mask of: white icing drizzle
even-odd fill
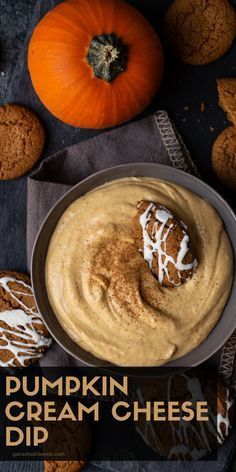
[[[229,415],[229,411],[233,402],[229,400],[229,390],[227,389],[226,411],[226,415],[224,418],[219,412],[216,417],[209,408],[209,421],[205,422],[199,422],[197,426],[201,429],[198,431],[192,422],[187,422],[181,419],[177,422],[170,421],[169,424],[171,429],[172,441],[173,446],[170,449],[167,458],[170,460],[174,458],[178,460],[183,460],[183,458],[189,456],[193,460],[197,460],[212,452],[212,447],[208,439],[208,433],[211,432],[216,438],[219,444],[222,444],[229,433],[230,424]],[[165,454],[162,442],[154,428],[152,420],[150,421],[146,421],[144,434],[141,432],[139,427],[136,428],[146,443],[148,445],[154,447],[157,452],[164,457]],[[180,375],[186,379],[191,398],[189,400],[195,409],[197,401],[205,401],[206,399],[201,387],[199,379],[195,377],[194,378],[190,378],[185,374]],[[169,401],[173,398],[171,394],[173,377],[170,376],[168,380],[167,401]],[[199,448],[190,446],[189,437],[196,437],[198,440]],[[141,404],[145,407],[145,402],[142,394],[139,388],[138,393],[138,397]],[[225,424],[225,431],[223,435],[221,428],[221,423]]]
[[[0,340],[4,341],[4,345],[0,344],[0,350],[8,350],[14,355],[11,359],[5,362],[0,359],[0,367],[15,366],[15,360],[18,360],[20,366],[25,367],[25,361],[34,358],[40,358],[44,354],[36,351],[42,347],[49,347],[52,341],[51,339],[44,336],[42,332],[38,333],[32,324],[36,324],[41,328],[43,324],[43,320],[35,305],[31,308],[26,305],[20,297],[25,296],[33,298],[32,290],[30,286],[21,280],[16,279],[12,277],[2,277],[0,280],[0,284],[6,292],[10,294],[11,298],[15,300],[21,308],[17,309],[7,310],[0,312],[0,321],[6,323],[7,327],[0,327]],[[28,290],[27,292],[13,289],[9,287],[9,282],[15,282]],[[9,336],[13,334],[17,336],[17,340],[9,339]]]
[[[230,400],[229,395],[229,391],[227,388],[226,412],[226,416],[225,417],[220,413],[217,414],[217,421],[218,441],[221,445],[224,441],[224,438],[228,436],[230,427],[229,411],[233,404],[233,400]],[[225,431],[223,432],[221,428],[221,424],[224,424],[225,426]]]
[[[148,421],[145,421],[145,427],[144,432],[143,434],[140,428],[136,426],[137,431],[138,431],[145,443],[149,446],[150,446],[149,437],[151,433],[152,441],[152,447],[154,446],[161,456],[165,456],[165,451],[163,447],[162,443],[159,437],[154,428],[152,420]],[[138,389],[137,394],[137,396],[141,405],[145,407],[145,402],[142,394],[141,389]]]
[[[190,270],[194,270],[197,266],[197,260],[195,259],[192,263],[184,264],[183,261],[189,250],[188,244],[189,242],[189,237],[186,232],[187,227],[185,224],[182,230],[183,234],[183,238],[181,242],[176,261],[171,255],[167,254],[166,244],[169,233],[174,225],[172,223],[165,231],[168,220],[174,218],[173,214],[164,207],[160,206],[157,207],[154,203],[150,203],[146,210],[140,215],[140,224],[142,228],[143,242],[143,250],[144,258],[148,263],[151,271],[152,267],[154,254],[156,254],[158,258],[158,282],[162,285],[165,274],[172,285],[181,285],[181,283],[177,284],[174,281],[170,280],[168,268],[169,263],[173,264],[178,272],[179,277],[181,280],[181,271]],[[157,221],[154,224],[151,237],[149,236],[147,228],[152,214],[153,209],[155,212],[155,217]],[[158,223],[160,223],[159,230],[158,227]]]

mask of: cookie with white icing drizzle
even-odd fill
[[[55,460],[44,460],[44,472],[80,472],[85,467],[88,458],[90,454],[93,440],[92,433],[89,422],[84,421],[72,422],[69,418],[62,421],[55,421],[48,423],[47,429],[48,431],[48,441],[43,445],[44,449],[45,457],[52,456],[52,452],[60,450],[66,460],[60,461],[56,461],[57,457],[55,455]],[[58,416],[63,407],[63,403],[58,397],[56,404],[56,415]]]
[[[198,460],[214,452],[226,439],[230,433],[234,420],[234,403],[232,399],[228,388],[217,376],[217,372],[213,372],[209,373],[204,370],[193,369],[187,372],[161,378],[158,378],[158,382],[151,380],[143,384],[137,391],[137,398],[141,407],[145,407],[147,402],[163,401],[167,407],[167,402],[178,402],[180,406],[185,400],[190,402],[195,412],[197,402],[202,401],[207,402],[208,408],[208,421],[197,421],[196,416],[190,421],[185,421],[180,417],[180,421],[155,421],[152,413],[151,421],[146,421],[144,414],[140,419],[135,427],[147,445],[153,449],[159,456],[167,458],[174,461],[193,461]]]
[[[162,286],[171,288],[179,286],[191,278],[197,265],[197,261],[192,251],[190,244],[190,238],[187,232],[187,226],[176,218],[171,211],[163,206],[153,202],[147,201],[140,201],[137,206],[137,212],[134,219],[134,234],[136,243],[144,258],[153,274]]]
[[[34,297],[31,286],[30,279],[27,275],[15,272],[5,271],[0,273],[0,367],[24,367],[33,363],[39,359],[50,345],[52,340],[47,329],[44,324],[41,316],[37,310]]]

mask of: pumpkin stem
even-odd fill
[[[94,74],[96,77],[110,83],[117,77],[117,75],[126,70],[128,55],[128,49],[127,45],[123,42],[121,38],[118,37],[113,33],[109,34],[103,34],[96,36],[92,39],[90,44],[89,49],[87,56],[87,60],[91,67],[93,68]]]

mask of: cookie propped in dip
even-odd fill
[[[197,261],[190,246],[190,238],[187,232],[187,227],[184,223],[177,220],[170,210],[163,206],[153,202],[147,201],[140,201],[137,206],[137,212],[134,219],[135,239],[137,245],[153,274],[158,280],[161,285],[169,288],[178,286],[190,279],[197,265]]]

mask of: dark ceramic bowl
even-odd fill
[[[107,366],[112,364],[97,358],[80,347],[68,336],[59,323],[49,303],[45,282],[45,264],[49,242],[60,217],[71,203],[89,191],[109,181],[125,177],[152,177],[176,183],[191,190],[207,201],[215,208],[222,219],[231,242],[234,254],[234,261],[236,257],[236,243],[235,239],[236,229],[236,217],[230,207],[219,194],[203,182],[189,174],[164,165],[141,163],[128,164],[110,168],[92,175],[75,186],[54,206],[46,218],[40,230],[34,246],[31,271],[33,287],[37,305],[48,329],[61,347],[85,365],[96,366]],[[230,297],[222,315],[217,324],[204,342],[188,354],[176,360],[170,362],[165,366],[172,367],[192,367],[200,364],[213,355],[227,340],[236,328],[236,282],[235,277]]]

